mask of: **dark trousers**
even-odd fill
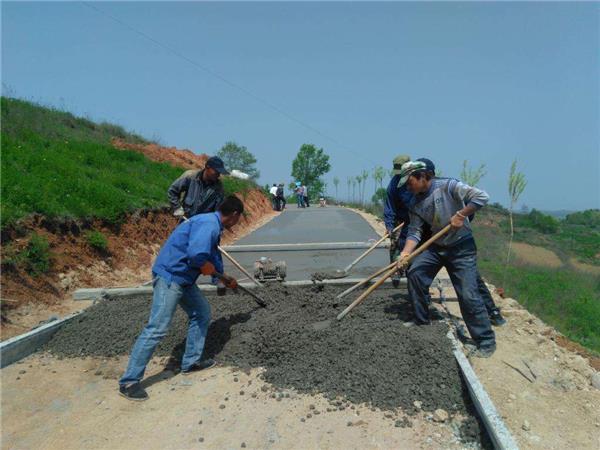
[[[478,271],[477,276],[477,280],[478,290],[481,297],[484,303],[488,315],[490,315],[494,312],[499,310],[495,303],[490,292],[481,276]]]
[[[408,270],[408,286],[409,294],[413,304],[415,323],[420,324],[429,324],[429,310],[427,301],[430,287],[434,278],[442,267],[446,268],[457,295],[462,316],[471,336],[480,348],[488,348],[495,345],[495,335],[479,290],[476,254],[476,247],[473,239],[466,239],[451,247],[444,247],[433,245],[415,258]]]

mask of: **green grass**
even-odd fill
[[[148,141],[136,134],[126,131],[123,127],[105,122],[98,124],[85,118],[77,117],[70,113],[50,107],[46,107],[24,100],[5,97],[1,97],[1,110],[2,134],[18,138],[24,133],[32,132],[40,137],[52,140],[83,140],[101,143],[109,143],[111,138],[116,137],[132,143],[147,143]]]
[[[15,270],[21,268],[33,276],[37,276],[42,274],[48,272],[51,266],[51,255],[49,243],[45,237],[36,233],[32,233],[26,246],[20,250],[16,250],[15,246],[11,242],[3,246],[2,268]]]
[[[88,244],[93,248],[99,251],[104,252],[108,251],[108,240],[104,234],[96,230],[90,230],[85,233],[85,238]]]
[[[1,224],[3,228],[33,213],[38,213],[50,218],[70,217],[75,218],[94,217],[117,223],[125,214],[141,208],[163,206],[167,204],[166,192],[170,184],[181,175],[183,169],[175,168],[167,164],[153,162],[140,153],[116,149],[110,145],[110,138],[116,136],[131,142],[146,142],[141,137],[127,132],[121,127],[110,124],[96,124],[90,121],[56,109],[46,108],[21,100],[1,97],[2,120],[1,143],[2,148],[1,175],[2,202],[1,209]],[[223,181],[226,194],[243,193],[256,186],[253,182],[226,177]]]
[[[33,131],[23,131],[19,137],[8,136],[2,132],[1,140],[2,148],[2,191],[1,222],[3,227],[31,213],[39,213],[49,217],[97,217],[116,222],[125,213],[139,208],[156,206],[166,204],[166,192],[171,182],[181,174],[182,170],[163,164],[153,162],[136,152],[118,150],[106,144],[87,141],[72,141],[66,142],[42,137]]]
[[[548,268],[519,263],[512,255],[510,266],[505,270],[505,263],[508,246],[508,235],[503,231],[501,226],[482,225],[476,221],[474,225],[474,233],[478,246],[478,262],[481,272],[486,279],[497,286],[505,289],[506,295],[516,299],[526,308],[569,338],[600,354],[600,281],[600,277],[573,269],[567,266],[558,269]],[[533,234],[539,240],[538,244],[544,241],[544,237]]]
[[[507,295],[516,299],[530,311],[574,341],[600,354],[600,278],[570,269],[553,269],[512,264],[504,275],[504,264],[490,261],[480,261],[479,265],[482,273],[489,281],[504,288]]]

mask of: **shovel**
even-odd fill
[[[343,270],[337,269],[334,273],[326,274],[318,274],[318,279],[336,279],[343,278],[348,276],[353,267],[376,248],[376,247],[393,233],[399,230],[405,223],[401,223],[390,232],[387,232],[377,241],[368,249],[358,257]]]
[[[363,301],[388,278],[394,274],[397,270],[396,264],[388,271],[374,284],[370,287],[342,312],[336,318],[340,320]],[[433,236],[409,255],[406,261],[407,263],[409,262],[424,251],[434,242],[448,232],[451,228],[451,224],[449,224]]]
[[[253,292],[249,289],[239,284],[238,285],[236,289],[240,288],[239,289],[241,290],[245,293],[251,296],[257,304],[263,308],[267,306],[267,303],[259,296]],[[223,281],[225,281],[225,278],[223,274],[216,272],[215,271],[212,275],[218,278]]]

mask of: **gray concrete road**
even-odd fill
[[[253,244],[323,243],[336,242],[367,242],[376,240],[380,237],[370,225],[359,215],[349,210],[340,207],[330,206],[324,208],[314,207],[299,209],[292,205],[280,215],[262,227],[237,242],[236,245]],[[270,257],[274,261],[285,260],[287,265],[287,280],[310,279],[311,274],[317,271],[333,271],[344,268],[366,249],[352,249],[354,250],[290,251],[278,251],[233,253],[232,256],[252,274],[254,261],[263,256]],[[356,266],[352,272],[351,276],[366,276],[389,262],[388,249],[376,249]],[[233,274],[239,273],[225,258],[225,270]]]

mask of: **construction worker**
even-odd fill
[[[398,269],[406,269],[408,265],[407,258],[416,249],[422,238],[424,224],[429,224],[432,233],[436,233],[450,222],[452,229],[413,260],[408,271],[408,288],[413,306],[415,324],[422,325],[430,323],[429,310],[427,299],[432,281],[442,266],[446,268],[458,297],[459,304],[463,318],[475,345],[467,345],[471,356],[482,357],[490,357],[496,349],[495,335],[477,285],[476,248],[468,217],[487,204],[489,198],[487,193],[454,179],[435,178],[435,174],[427,169],[427,165],[421,161],[410,161],[402,165],[399,184],[405,185],[415,196],[409,205],[410,224],[405,244],[398,261]]]
[[[394,167],[393,171],[394,175],[388,186],[384,210],[384,222],[389,233],[399,224],[404,222],[405,224],[399,232],[393,233],[390,238],[391,242],[390,247],[390,262],[396,261],[405,243],[410,221],[408,209],[408,205],[414,196],[407,188],[406,184],[398,186],[400,170],[396,169],[409,160],[408,155],[399,155],[394,160]],[[502,326],[507,322],[503,317],[484,281],[478,271],[477,276],[477,281],[479,290],[491,322],[495,326]],[[420,158],[416,160],[425,163],[427,170],[434,174],[436,170],[435,165],[430,159],[424,158]],[[429,226],[425,223],[423,226],[423,234],[420,242],[424,242],[431,237],[431,231]],[[396,273],[392,278],[392,282],[395,287],[399,287],[400,273]],[[472,222],[474,218],[474,214],[468,218]]]
[[[228,175],[229,173],[225,168],[223,161],[218,156],[214,156],[207,159],[204,169],[187,171],[170,186],[168,190],[168,198],[173,211],[173,215],[180,218],[184,216],[190,218],[198,214],[210,212],[214,212],[223,200],[224,196],[224,191],[223,186],[219,178],[222,175]]]
[[[399,185],[399,176],[402,165],[410,160],[410,156],[406,155],[399,155],[394,158],[393,163],[392,178],[387,188],[383,214],[385,226],[390,237],[390,248],[389,250],[390,262],[396,261],[405,242],[409,223],[408,204],[412,200],[413,196],[405,185]],[[392,282],[394,287],[398,287],[402,273],[398,272],[392,276]],[[405,224],[398,232],[392,232],[401,222]]]
[[[179,224],[172,233],[160,251],[153,265],[153,298],[149,321],[133,346],[126,371],[119,382],[121,395],[131,400],[146,400],[149,396],[140,384],[147,365],[156,347],[166,334],[178,303],[187,314],[189,321],[185,350],[181,365],[181,373],[186,374],[206,369],[215,365],[215,361],[211,359],[201,360],[211,316],[210,306],[204,295],[196,285],[196,280],[200,274],[210,276],[217,273],[223,274],[223,263],[218,247],[223,229],[229,229],[237,224],[244,210],[244,204],[236,196],[228,196],[219,206],[217,212],[197,215]],[[237,280],[227,275],[222,275],[222,279],[226,287],[233,289],[237,288]]]

